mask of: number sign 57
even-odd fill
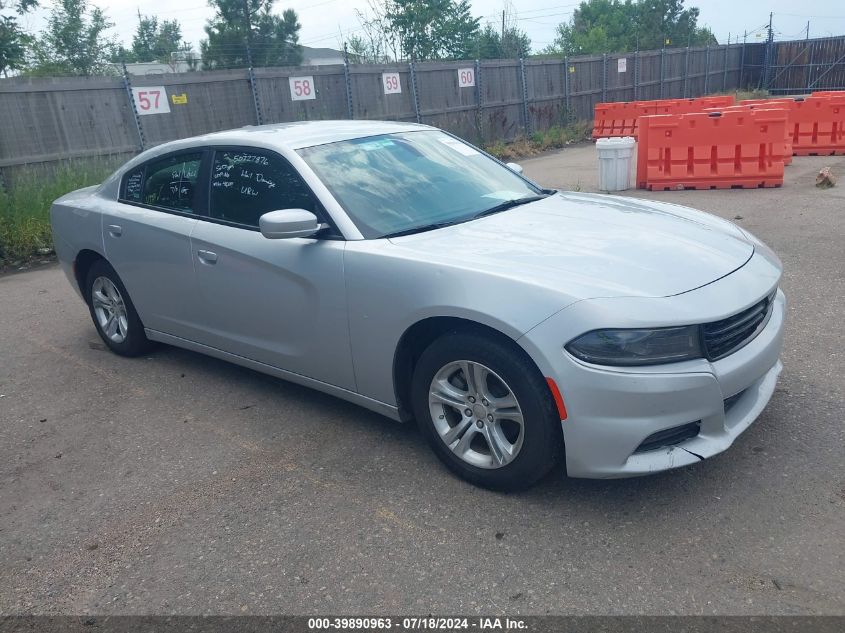
[[[302,77],[290,77],[289,82],[291,97],[292,101],[316,99],[316,89],[315,91],[313,76],[304,76]]]
[[[155,86],[153,87],[133,87],[132,91],[135,107],[139,115],[145,115],[161,113],[169,113],[170,111],[166,90],[163,86]]]

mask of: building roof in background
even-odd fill
[[[333,64],[343,63],[344,55],[342,51],[330,48],[321,48],[301,46],[303,61],[303,65],[310,65]]]

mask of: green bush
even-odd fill
[[[68,163],[60,166],[50,173],[36,169],[18,175],[8,190],[0,189],[0,264],[24,260],[40,254],[44,255],[52,251],[53,246],[50,225],[49,210],[53,201],[68,192],[101,182],[112,170],[112,166]]]

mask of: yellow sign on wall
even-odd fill
[[[174,105],[182,105],[187,104],[188,100],[186,92],[178,95],[176,94],[171,94],[171,100]]]

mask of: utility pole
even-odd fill
[[[767,37],[767,41],[765,53],[765,59],[763,73],[761,80],[762,87],[765,89],[769,89],[770,71],[772,61],[773,35],[773,28],[772,24],[773,14],[771,11],[767,29],[768,32]]]
[[[810,25],[810,21],[808,20],[806,28],[806,35],[805,39],[808,40],[809,40],[809,33]]]
[[[505,33],[505,11],[503,8],[502,14],[502,18],[501,37],[501,41],[502,45],[504,45]]]

